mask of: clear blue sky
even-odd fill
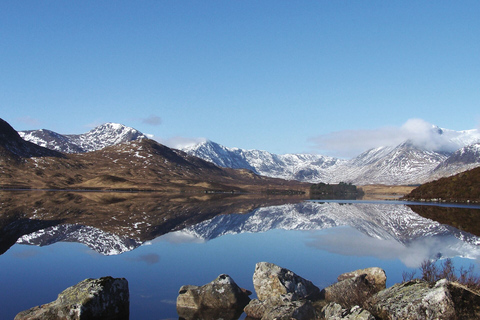
[[[417,118],[445,128],[460,130],[478,128],[480,121],[480,1],[160,1],[5,1],[0,1],[0,116],[19,130],[47,128],[60,133],[82,133],[103,122],[118,122],[140,130],[166,142],[181,138],[207,138],[230,147],[265,150],[276,153],[312,152],[326,154],[334,152],[315,142],[332,133],[348,130],[373,130],[384,127],[400,127],[410,119]]]

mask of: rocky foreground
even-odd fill
[[[386,274],[381,268],[363,269],[340,275],[337,283],[321,290],[312,283],[289,270],[267,262],[259,262],[256,266],[252,281],[258,299],[250,299],[251,292],[239,287],[230,276],[223,274],[211,282],[202,286],[185,285],[180,288],[177,300],[177,309],[180,319],[190,320],[199,319],[218,319],[231,320],[238,319],[244,311],[247,315],[247,319],[286,320],[348,319],[352,320],[399,319],[480,319],[480,296],[463,285],[443,279],[432,284],[421,280],[413,280],[386,288]],[[129,301],[128,284],[126,280],[106,277],[98,279],[88,279],[60,293],[56,301],[21,312],[16,316],[15,320],[37,319],[42,320],[66,319],[70,320],[85,319],[129,319]]]
[[[248,319],[276,320],[305,319],[354,319],[359,320],[392,319],[480,319],[480,296],[462,285],[444,279],[432,284],[419,280],[413,280],[386,288],[386,274],[381,268],[370,268],[343,274],[338,277],[338,282],[322,290],[309,281],[289,270],[267,262],[260,262],[256,266],[252,281],[258,298],[252,300],[248,299],[249,292],[240,288],[228,275],[221,275],[210,283],[200,287],[187,285],[181,287],[177,301],[177,310],[181,318],[188,319],[237,319],[227,315],[235,315],[242,310],[247,314]]]

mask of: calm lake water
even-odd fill
[[[254,292],[252,278],[256,262],[268,261],[289,269],[308,279],[321,288],[332,284],[340,273],[377,265],[387,271],[387,287],[402,280],[402,272],[417,269],[425,259],[452,258],[456,266],[469,267],[472,263],[479,271],[480,253],[480,238],[474,235],[420,216],[405,204],[397,202],[327,201],[306,201],[299,199],[254,199],[247,197],[193,197],[189,198],[123,194],[0,192],[0,271],[0,319],[12,319],[20,311],[55,300],[58,293],[86,278],[96,278],[104,276],[123,277],[129,281],[131,319],[178,319],[175,303],[179,288],[184,284],[204,285],[223,273],[229,274],[239,285]],[[480,209],[476,208],[472,211],[480,217]]]

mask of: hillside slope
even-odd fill
[[[178,150],[171,149],[147,138],[109,146],[97,151],[67,155],[35,145],[20,138],[11,126],[3,121],[0,128],[0,188],[72,189],[115,190],[196,191],[219,191],[258,192],[270,189],[289,189],[308,191],[309,184],[259,176],[247,170],[237,170],[219,167],[211,163]]]
[[[476,168],[469,170],[447,178],[442,178],[422,185],[416,188],[409,194],[404,197],[404,199],[413,200],[441,201],[454,202],[480,202],[480,168]]]

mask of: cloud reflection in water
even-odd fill
[[[407,267],[414,268],[418,268],[423,261],[427,259],[459,256],[480,261],[480,254],[476,247],[463,242],[451,235],[440,235],[429,237],[424,237],[415,239],[408,243],[404,244],[392,239],[380,239],[368,236],[350,227],[339,227],[326,230],[321,233],[312,233],[306,245],[321,250],[342,255],[355,256],[370,256],[386,260],[400,259]]]

